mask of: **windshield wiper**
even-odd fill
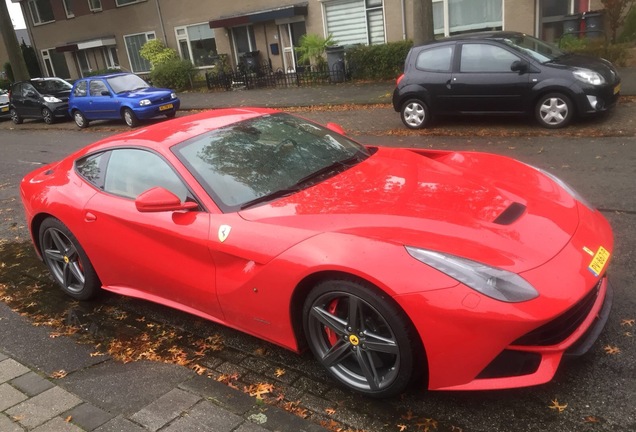
[[[287,188],[279,190],[273,192],[256,198],[246,202],[241,205],[240,209],[243,210],[247,208],[251,207],[257,204],[269,201],[274,199],[279,198],[290,195],[303,189],[299,187],[290,187],[292,188]]]

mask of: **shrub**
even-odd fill
[[[330,34],[326,39],[319,35],[315,34],[304,34],[299,41],[299,46],[295,48],[295,49],[299,56],[298,61],[302,64],[310,63],[319,69],[323,67],[326,63],[324,56],[325,51],[328,46],[332,46],[337,44],[337,42],[333,40],[333,36]]]
[[[629,51],[630,43],[616,43],[614,44],[606,42],[603,38],[584,38],[578,39],[573,36],[569,35],[562,38],[559,45],[564,50],[570,52],[589,55],[597,57],[601,57],[609,61],[618,66],[625,66],[629,58]]]
[[[152,69],[164,63],[179,59],[177,52],[173,49],[166,47],[163,42],[157,39],[153,39],[145,43],[139,51],[140,55],[151,63]]]
[[[0,77],[0,89],[6,90],[10,90],[9,89],[11,85],[11,81],[10,81],[6,79],[1,79]]]
[[[403,72],[404,64],[407,55],[412,45],[412,41],[407,40],[378,45],[361,45],[350,48],[346,51],[347,60],[352,73],[352,77],[356,79],[391,79],[395,78]]]
[[[151,79],[154,86],[174,89],[177,90],[183,90],[192,86],[192,78],[197,72],[192,63],[188,60],[174,59],[169,61],[156,65],[151,72]]]
[[[630,10],[625,19],[623,29],[617,41],[623,43],[626,42],[631,42],[636,41],[636,5],[630,9]]]
[[[14,76],[11,64],[9,63],[11,62],[6,62],[3,66],[4,71],[6,76],[9,81],[13,82],[14,80]]]

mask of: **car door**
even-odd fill
[[[83,210],[84,216],[83,244],[103,284],[114,291],[155,301],[192,312],[199,311],[209,315],[221,317],[215,287],[215,268],[208,246],[210,223],[210,214],[204,210],[182,211],[139,212],[136,207],[135,199],[140,193],[156,186],[161,186],[173,192],[183,200],[192,199],[190,191],[168,163],[162,157],[148,150],[128,148],[114,150],[94,156],[92,160],[83,160],[78,163],[78,171],[102,190],[90,199]]]
[[[514,61],[523,61],[518,55],[496,44],[485,42],[465,42],[458,45],[459,53],[450,85],[453,103],[456,112],[471,113],[520,113],[525,112],[530,88],[530,74],[511,70]]]
[[[37,117],[41,115],[41,106],[40,99],[41,97],[33,85],[27,82],[23,82],[21,86],[21,90],[20,107],[18,111],[22,116],[31,117]]]
[[[453,104],[450,84],[451,82],[453,58],[455,47],[455,43],[450,43],[443,45],[424,49],[418,53],[415,58],[412,72],[408,74],[408,79],[423,89],[425,93],[423,96],[425,100],[430,102],[430,108],[434,113],[439,114],[453,110]]]
[[[120,118],[120,103],[113,95],[103,80],[99,79],[90,79],[88,87],[87,107],[85,114],[88,119],[116,119]]]

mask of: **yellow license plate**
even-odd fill
[[[7,112],[9,111],[9,107],[2,107],[1,110],[1,112]]]
[[[621,84],[619,84],[615,86],[613,92],[614,94],[618,94],[619,93],[621,88]]]
[[[601,246],[596,253],[588,267],[588,268],[595,276],[599,276],[606,264],[610,257],[611,253]]]
[[[161,111],[168,110],[173,108],[173,104],[165,104],[167,105],[160,106],[159,109]]]

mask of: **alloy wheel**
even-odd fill
[[[42,239],[42,245],[43,257],[53,276],[60,285],[69,292],[77,294],[82,292],[86,280],[81,260],[77,248],[73,243],[62,231],[51,227],[44,232]]]

